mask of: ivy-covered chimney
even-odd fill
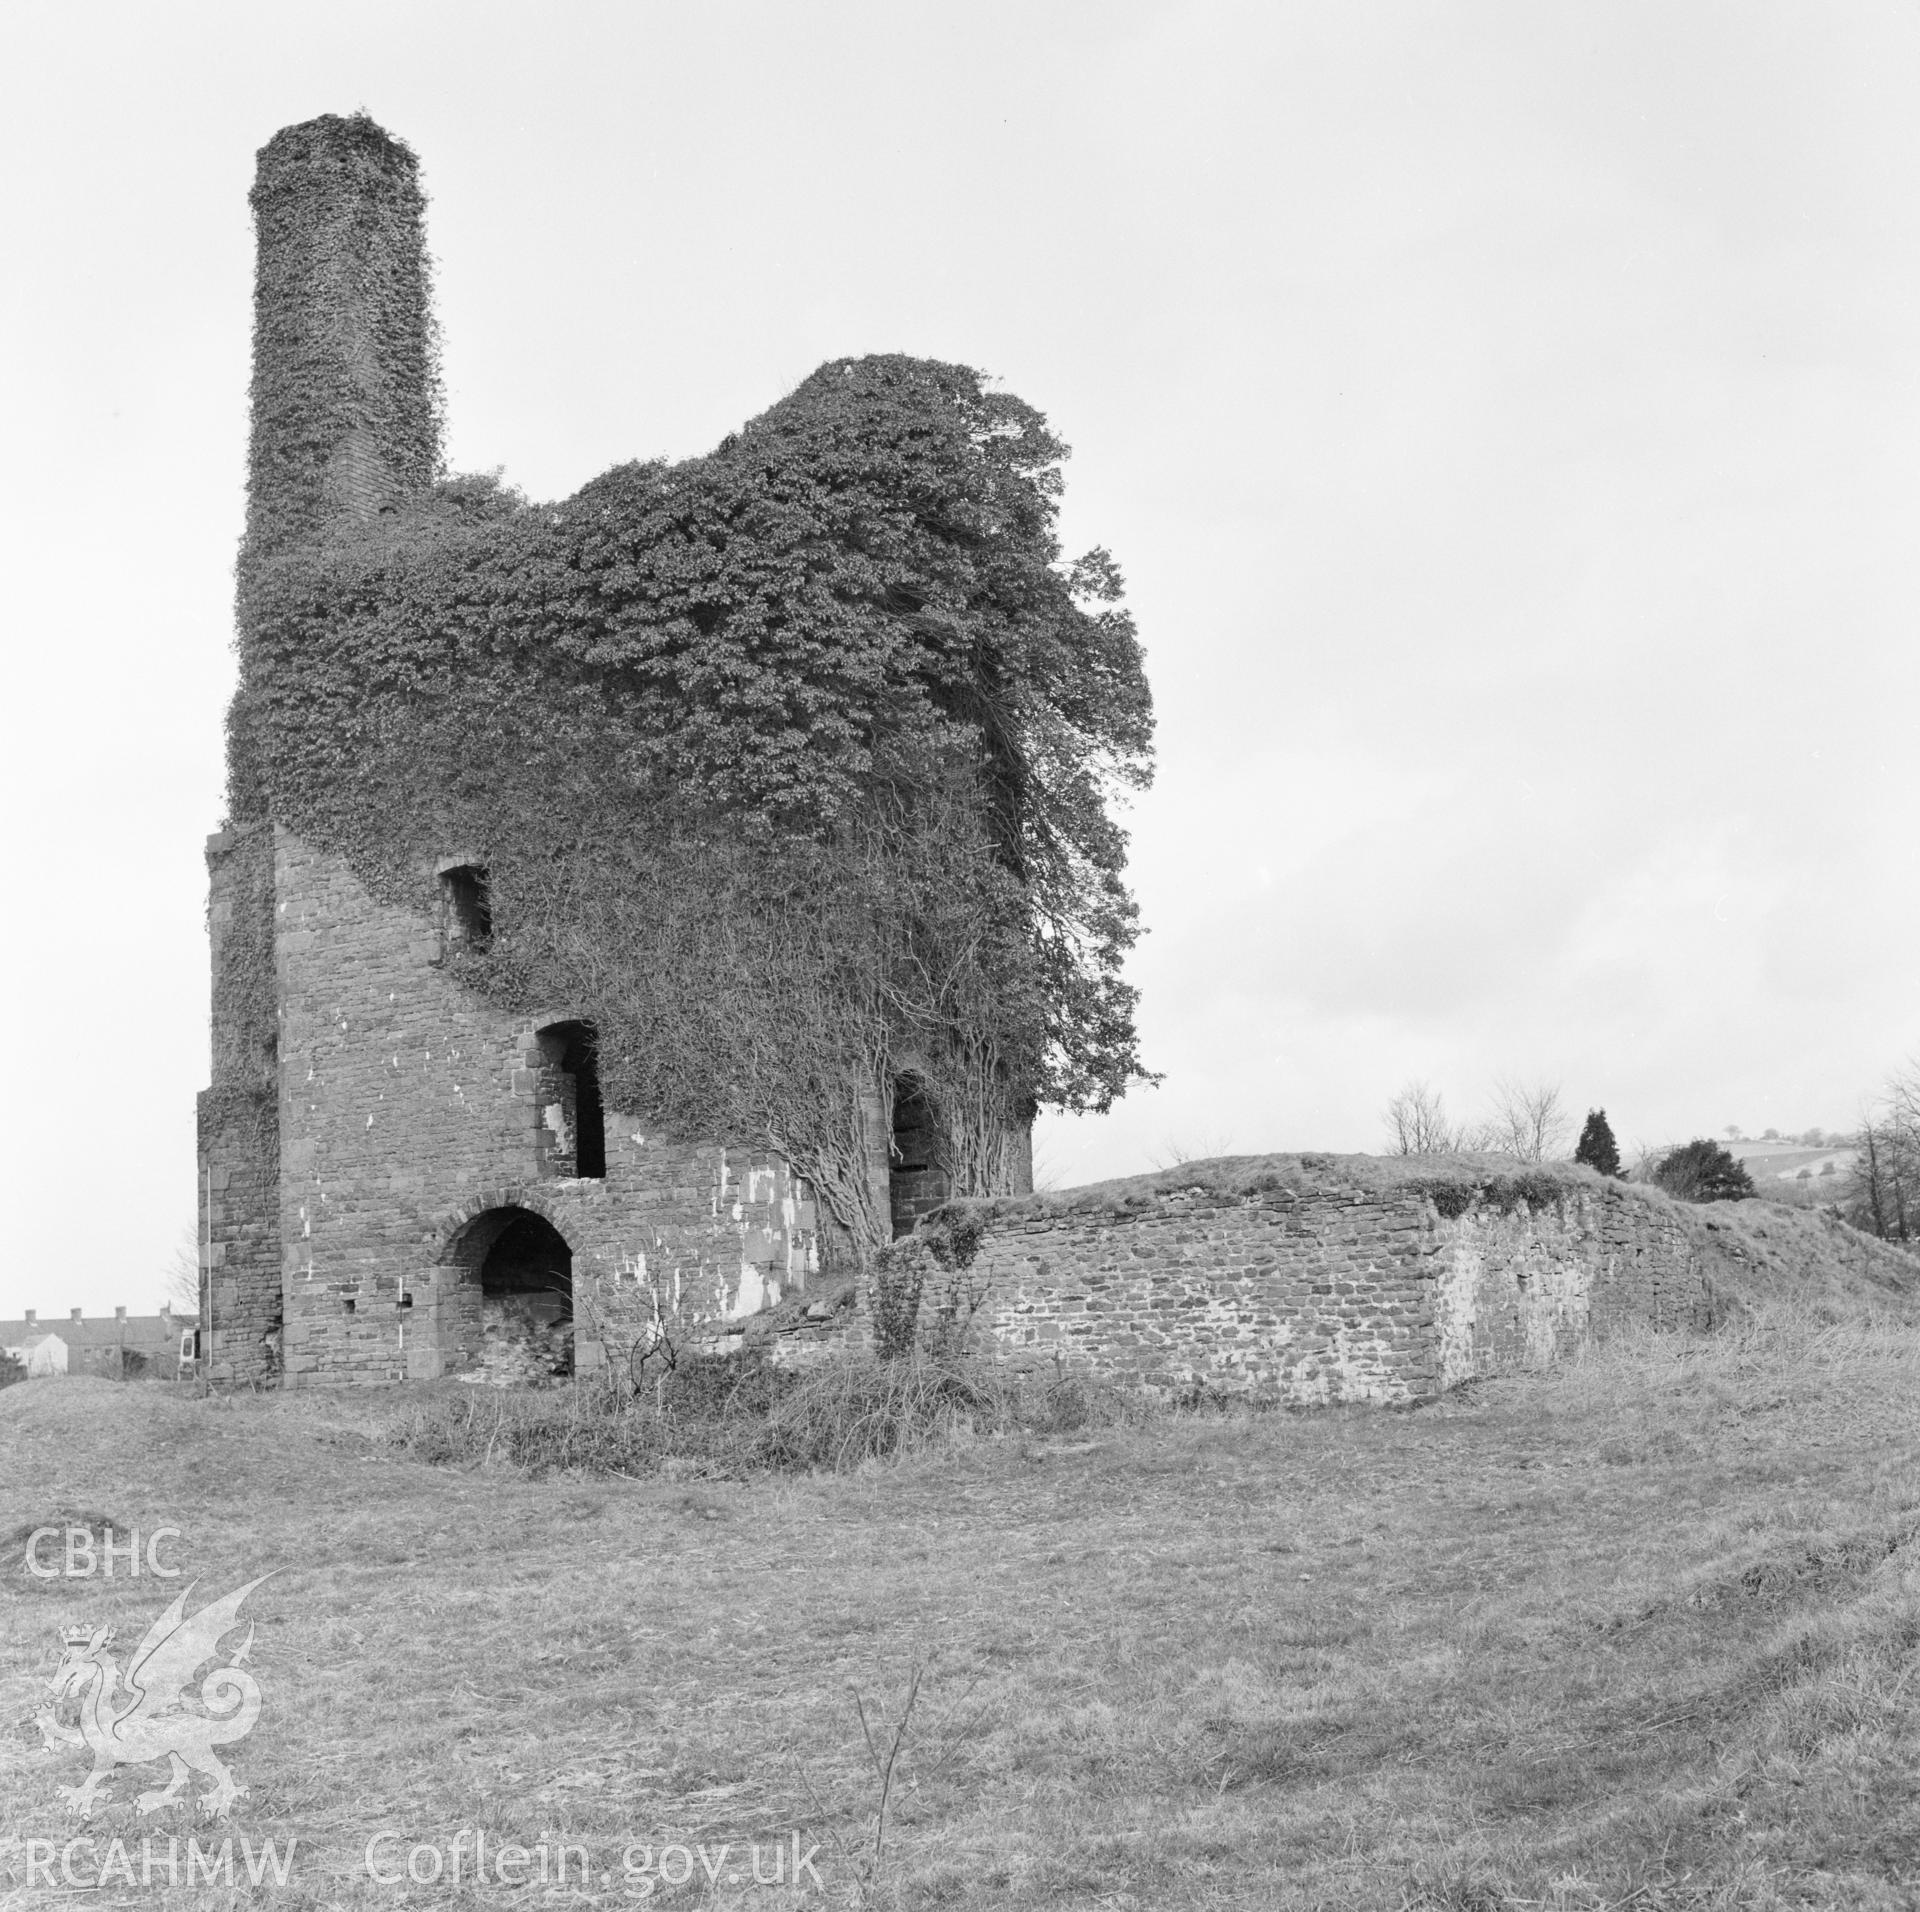
[[[322,117],[281,130],[260,150],[252,200],[257,238],[247,553],[255,558],[397,505],[432,483],[440,456],[438,391],[418,167],[414,154],[365,115]]]

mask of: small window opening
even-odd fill
[[[597,1072],[597,1036],[593,1025],[583,1022],[565,1022],[548,1026],[537,1034],[541,1059],[541,1141],[547,1173],[564,1178],[604,1179],[606,1173],[605,1120]]]
[[[491,940],[492,926],[487,870],[477,865],[464,865],[442,872],[441,877],[445,939],[449,945],[461,945],[477,951],[485,949]]]

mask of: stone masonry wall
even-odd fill
[[[212,952],[212,1082],[197,1100],[197,1179],[202,1355],[209,1373],[223,1382],[271,1382],[280,1370],[282,1314],[278,1184],[277,1023],[273,994],[273,844],[266,825],[216,834],[208,840],[210,937]]]
[[[946,1283],[930,1282],[922,1311],[937,1314],[970,1287],[985,1297],[974,1324],[987,1350],[1009,1363],[1098,1373],[1174,1394],[1218,1392],[1303,1403],[1418,1401],[1479,1372],[1554,1358],[1589,1332],[1632,1317],[1670,1324],[1699,1315],[1705,1285],[1683,1225],[1667,1205],[1568,1170],[1550,1199],[1506,1199],[1493,1175],[1484,1194],[1457,1175],[1438,1202],[1413,1170],[1344,1158],[1267,1158],[1224,1178],[1184,1169],[1155,1180],[1026,1201],[955,1205],[948,1217],[971,1213],[986,1226],[972,1266]]]
[[[584,1366],[666,1325],[685,1334],[756,1311],[804,1287],[819,1265],[819,1219],[807,1187],[778,1158],[720,1143],[665,1139],[612,1109],[606,1110],[606,1176],[590,1179],[552,1172],[571,1160],[551,1147],[551,1047],[537,1031],[575,1018],[565,1004],[537,1017],[509,1017],[458,984],[442,969],[442,926],[425,914],[376,902],[339,861],[281,830],[275,831],[276,944],[280,1025],[279,1200],[287,1378],[296,1384],[392,1381],[456,1371],[476,1358],[479,1320],[463,1234],[501,1208],[545,1216],[572,1249],[577,1352]]]
[[[1425,1220],[1409,1205],[1332,1191],[1309,1197],[1278,1191],[1238,1197],[1198,1189],[1170,1192],[1147,1210],[1013,1218],[989,1232],[969,1273],[989,1288],[981,1320],[997,1351],[1018,1363],[1094,1370],[1121,1380],[1175,1392],[1219,1389],[1298,1401],[1399,1400],[1432,1392],[1436,1382]]]
[[[823,1219],[802,1179],[766,1151],[654,1134],[616,1110],[605,1110],[605,1175],[577,1176],[558,1031],[580,1020],[572,1006],[512,1017],[463,988],[445,968],[445,922],[373,900],[341,861],[265,825],[212,840],[215,1080],[201,1100],[201,1160],[212,1378],[303,1385],[427,1379],[476,1367],[485,1333],[477,1279],[488,1247],[514,1213],[544,1217],[571,1251],[576,1362],[622,1360],[663,1330],[687,1345],[750,1345],[776,1334],[790,1359],[867,1341],[869,1322],[840,1270],[822,1270]],[[1096,1372],[1170,1393],[1224,1392],[1296,1402],[1411,1401],[1506,1364],[1543,1361],[1622,1320],[1697,1321],[1712,1305],[1691,1236],[1668,1203],[1573,1170],[1513,1175],[1479,1165],[1276,1156],[1200,1166],[1070,1194],[951,1204],[921,1225],[937,1231],[970,1214],[984,1229],[971,1267],[928,1282],[922,1317],[980,1298],[975,1328],[992,1354],[1014,1364]],[[257,986],[269,942],[272,984]]]
[[[1535,1209],[1525,1205],[1508,1214],[1484,1206],[1440,1224],[1435,1249],[1435,1314],[1443,1385],[1516,1364],[1538,1365],[1563,1356],[1590,1334],[1634,1318],[1665,1327],[1701,1320],[1710,1304],[1696,1251],[1680,1216],[1667,1205],[1618,1188],[1571,1192],[1563,1201]]]

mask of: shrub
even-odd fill
[[[957,1359],[964,1353],[970,1324],[987,1298],[987,1284],[968,1275],[988,1227],[986,1214],[966,1203],[952,1203],[927,1216],[914,1233],[893,1242],[874,1257],[871,1292],[875,1351],[884,1359],[898,1358],[920,1348],[941,1361]],[[932,1298],[931,1318],[922,1323],[923,1303]]]
[[[1096,1378],[1063,1372],[1046,1378],[915,1349],[890,1358],[848,1353],[800,1374],[750,1358],[704,1357],[680,1364],[658,1392],[623,1401],[609,1393],[583,1390],[445,1396],[394,1419],[387,1427],[387,1440],[430,1465],[517,1466],[536,1476],[562,1470],[641,1475],[676,1460],[707,1476],[734,1477],[753,1471],[846,1471],[868,1460],[902,1456],[972,1434],[1061,1434],[1143,1420],[1161,1410],[1153,1397]]]
[[[1747,1170],[1724,1147],[1708,1138],[1698,1138],[1666,1155],[1652,1170],[1653,1182],[1674,1198],[1696,1203],[1753,1198],[1755,1191]]]
[[[717,1355],[683,1356],[662,1380],[656,1404],[671,1418],[684,1423],[765,1417],[802,1379],[794,1370],[776,1367],[751,1352],[737,1356]]]
[[[842,1471],[867,1459],[884,1458],[949,1439],[957,1432],[983,1430],[997,1419],[995,1391],[989,1378],[913,1351],[883,1359],[849,1358],[825,1365],[808,1376],[770,1415],[759,1439],[757,1457],[765,1466]]]
[[[0,1388],[19,1382],[23,1382],[27,1377],[27,1370],[24,1364],[6,1351],[0,1349]]]
[[[1399,1187],[1430,1200],[1443,1219],[1458,1220],[1479,1202],[1502,1215],[1512,1214],[1523,1204],[1536,1213],[1565,1200],[1576,1186],[1568,1178],[1547,1168],[1525,1168],[1515,1172],[1410,1178]]]

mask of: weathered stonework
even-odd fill
[[[592,1025],[576,1006],[514,1018],[459,984],[452,946],[489,935],[485,869],[453,843],[418,872],[437,912],[379,904],[345,863],[269,820],[270,790],[243,712],[231,734],[229,797],[239,822],[208,841],[213,982],[211,1085],[199,1100],[201,1360],[213,1380],[243,1384],[380,1382],[454,1374],[534,1372],[568,1338],[578,1366],[624,1357],[658,1334],[696,1341],[786,1301],[816,1277],[838,1238],[801,1179],[776,1155],[720,1137],[666,1137],[600,1102]],[[359,115],[286,127],[262,150],[253,199],[258,243],[246,562],[252,565],[366,522],[427,490],[440,456],[417,166],[408,148]],[[868,1171],[881,1213],[893,1194],[886,1110],[874,1091]],[[900,1196],[902,1224],[945,1196],[945,1178],[929,1157]],[[499,1347],[514,1322],[524,1325],[524,1346]]]
[[[1506,1213],[1480,1207],[1452,1222],[1440,1221],[1435,1249],[1435,1317],[1444,1386],[1508,1365],[1545,1363],[1566,1354],[1590,1334],[1633,1319],[1664,1327],[1703,1322],[1713,1305],[1695,1246],[1679,1214],[1665,1203],[1602,1187],[1570,1191],[1562,1202]]]
[[[209,841],[214,988],[212,1082],[199,1107],[204,1363],[216,1381],[367,1384],[459,1374],[525,1378],[624,1358],[664,1333],[682,1345],[778,1346],[788,1358],[872,1339],[832,1226],[787,1162],[724,1137],[666,1137],[600,1100],[590,1013],[575,1003],[509,1016],[459,980],[492,933],[486,872],[471,846],[442,843],[416,873],[434,911],[377,901],[344,860],[269,820],[273,784],[238,700],[230,790],[239,824]],[[1168,1392],[1217,1390],[1303,1402],[1414,1400],[1503,1362],[1545,1359],[1614,1319],[1676,1320],[1698,1309],[1703,1282],[1686,1233],[1663,1209],[1590,1177],[1304,1157],[1199,1166],[1103,1191],[965,1205],[986,1231],[977,1256],[926,1281],[923,1316],[966,1313],[999,1359],[1090,1369]],[[285,129],[263,152],[254,200],[259,238],[247,563],[256,566],[422,495],[439,459],[418,181],[407,149],[359,116]],[[956,1227],[940,1136],[910,1057],[897,1057],[891,1104],[875,1083],[862,1107],[869,1195],[899,1234]],[[1010,1137],[1009,1171],[991,1184],[1031,1185],[1025,1139]]]
[[[462,987],[442,966],[442,927],[423,914],[375,901],[343,864],[276,827],[271,833],[271,994],[279,1024],[272,1057],[278,1105],[236,1100],[203,1137],[204,1234],[211,1238],[212,1376],[222,1381],[271,1380],[281,1357],[290,1383],[386,1382],[472,1370],[481,1358],[488,1257],[513,1222],[538,1216],[562,1238],[582,1366],[665,1331],[697,1339],[804,1289],[820,1265],[820,1218],[807,1187],[778,1157],[733,1145],[664,1139],[613,1109],[604,1112],[605,1175],[576,1176],[570,1106],[555,1073],[553,1029],[577,1021],[570,1010],[510,1018]],[[259,838],[214,839],[216,991],[234,988],[233,947],[222,941],[238,857],[259,854]]]
[[[272,832],[266,825],[216,834],[207,843],[210,878],[209,925],[213,968],[212,1083],[198,1101],[198,1178],[203,1360],[217,1364],[226,1378],[249,1383],[272,1381],[280,1370],[283,1316],[280,1241],[277,1011],[274,992],[274,868]]]
[[[1451,1218],[1412,1174],[1318,1158],[1270,1158],[1255,1172],[1182,1187],[1182,1175],[1025,1201],[954,1205],[986,1226],[976,1256],[943,1297],[930,1283],[923,1317],[985,1291],[974,1325],[982,1349],[1003,1362],[1090,1372],[1174,1394],[1219,1392],[1303,1403],[1419,1401],[1480,1372],[1554,1358],[1593,1330],[1631,1317],[1670,1325],[1698,1317],[1712,1305],[1691,1240],[1677,1214],[1661,1201],[1569,1172],[1551,1200],[1468,1199],[1464,1180]]]

